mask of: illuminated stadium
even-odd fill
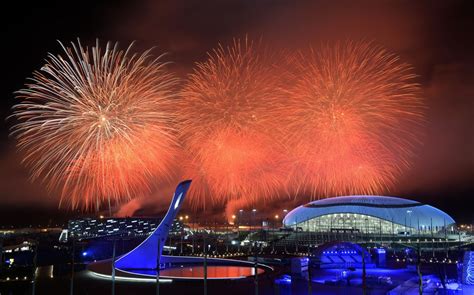
[[[410,235],[414,234],[421,235],[435,234],[447,230],[452,231],[455,227],[455,221],[446,213],[434,207],[415,201],[395,197],[377,196],[344,196],[314,201],[296,208],[287,214],[283,222],[284,226],[298,230],[317,232],[349,232],[371,234]]]

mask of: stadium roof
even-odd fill
[[[402,225],[406,225],[416,228],[418,224],[422,227],[430,227],[428,226],[439,227],[456,223],[448,214],[432,206],[411,200],[394,197],[380,196],[369,196],[359,195],[357,196],[348,196],[329,198],[311,202],[302,206],[297,207],[286,215],[282,223],[286,226],[291,226],[321,216],[331,214],[348,213],[368,215]]]

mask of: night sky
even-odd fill
[[[40,183],[29,183],[27,170],[20,164],[21,158],[15,148],[14,140],[7,135],[13,121],[6,119],[15,100],[13,92],[21,88],[33,71],[40,68],[48,52],[59,53],[60,48],[56,40],[68,42],[80,37],[83,45],[92,45],[97,37],[101,41],[117,41],[124,47],[135,40],[137,51],[155,46],[157,53],[167,51],[174,62],[171,68],[182,77],[191,71],[193,63],[205,59],[206,53],[219,43],[227,44],[235,37],[260,38],[273,47],[289,50],[336,40],[373,40],[401,56],[403,60],[413,65],[428,106],[426,136],[411,170],[407,171],[388,195],[400,196],[425,202],[440,208],[462,222],[473,222],[474,168],[474,6],[472,1],[307,1],[257,0],[251,1],[233,0],[115,1],[35,1],[30,4],[22,1],[11,2],[8,9],[2,9],[2,62],[3,78],[1,83],[0,122],[0,226],[12,224],[29,224],[36,220],[42,223],[80,214],[76,212],[65,212],[57,209],[57,198],[46,192]],[[138,212],[152,214],[162,208],[149,199]],[[282,205],[289,208],[308,200],[302,198]],[[277,208],[283,204],[273,204]]]

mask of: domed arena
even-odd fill
[[[380,196],[362,196],[344,196],[314,201],[296,208],[287,214],[283,222],[285,227],[306,231],[327,232],[347,232],[371,234],[419,235],[437,233],[446,229],[451,230],[455,225],[453,218],[446,213],[432,206],[415,201],[396,197]]]

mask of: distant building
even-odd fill
[[[60,240],[65,242],[69,238],[77,238],[81,239],[94,238],[98,238],[108,236],[117,236],[140,237],[148,236],[160,223],[161,219],[153,218],[82,218],[84,219],[69,220],[67,230],[62,232]],[[173,223],[170,233],[173,234],[178,234],[185,228],[182,222],[175,220]]]
[[[296,208],[287,214],[283,221],[284,226],[297,230],[319,232],[342,232],[372,234],[411,235],[428,235],[442,233],[456,230],[455,221],[446,213],[434,207],[414,201],[395,197],[375,196],[346,196],[325,199],[312,202]]]
[[[24,251],[31,252],[33,251],[33,243],[29,241],[23,241],[21,244],[5,246],[4,246],[0,249],[5,253],[26,252]]]

